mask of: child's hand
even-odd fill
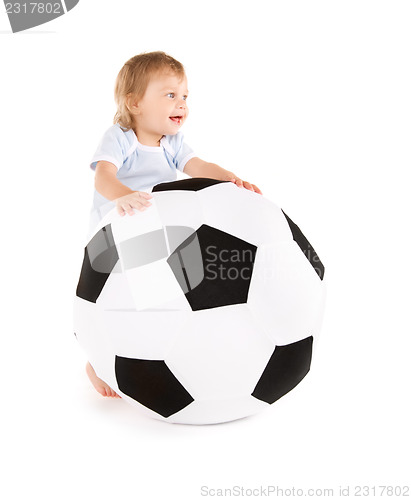
[[[236,176],[234,176],[229,180],[234,183],[239,187],[243,187],[250,190],[262,195],[262,193],[260,189],[255,185],[248,182],[242,180]]]
[[[126,213],[130,215],[134,215],[134,211],[133,208],[143,211],[152,204],[148,201],[152,196],[152,194],[141,191],[136,191],[132,193],[118,198],[114,200],[117,209],[120,215],[124,216]]]

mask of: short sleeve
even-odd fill
[[[128,143],[122,130],[118,126],[114,125],[105,132],[91,161],[90,166],[94,171],[98,161],[106,161],[114,164],[119,169],[122,167],[128,147]]]
[[[173,163],[178,170],[183,171],[186,164],[190,159],[196,156],[192,149],[184,141],[184,136],[180,132],[173,136],[166,136],[169,144],[171,154],[173,159]]]

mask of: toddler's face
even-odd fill
[[[187,86],[187,80],[185,76],[182,78],[170,72],[156,74],[151,77],[144,95],[137,104],[134,115],[135,122],[138,135],[147,138],[147,137],[158,138],[164,135],[175,135],[185,121],[188,115],[187,98],[188,93]]]

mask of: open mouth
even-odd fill
[[[183,117],[181,116],[174,116],[169,118],[175,123],[179,125],[180,125]]]

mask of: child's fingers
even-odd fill
[[[150,202],[143,200],[133,200],[131,204],[132,207],[140,211],[143,211],[147,209],[151,204]]]
[[[125,209],[128,215],[133,216],[131,215],[135,215],[134,214],[133,206],[130,204],[129,203]]]
[[[255,185],[248,182],[244,181],[244,186],[245,188],[262,195],[262,193],[260,189]]]
[[[145,193],[147,192],[140,191],[138,194],[143,197],[147,199],[153,198],[151,197],[153,196],[149,193]]]
[[[138,204],[146,207],[151,206],[151,203],[147,200],[153,197],[148,193],[141,192],[139,193],[138,194],[139,198],[137,201]],[[139,209],[139,206],[134,207]]]
[[[230,181],[234,183],[240,187],[241,185],[242,187],[242,180],[237,177],[233,177],[235,178],[231,178]]]
[[[128,203],[122,203],[117,205],[117,209],[120,215],[123,216],[127,213],[129,215],[134,215],[133,207]]]
[[[249,190],[254,191],[254,188],[253,187],[249,182],[245,181],[244,182],[244,187]]]
[[[120,205],[118,203],[116,207],[118,212],[120,216],[124,216],[126,212],[125,211],[123,207]]]

